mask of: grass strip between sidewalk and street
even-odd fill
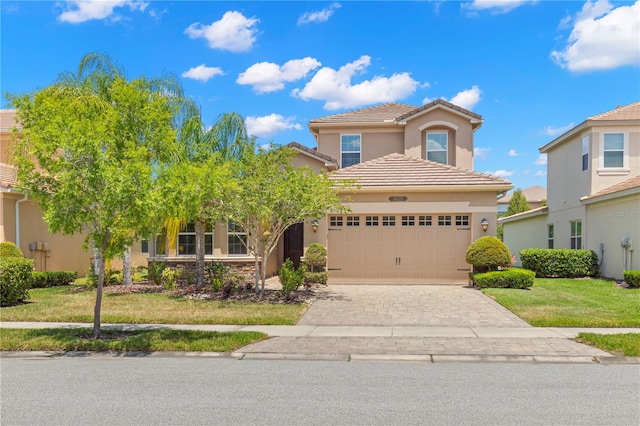
[[[616,288],[613,281],[594,279],[536,279],[533,286],[529,290],[490,288],[482,291],[534,327],[640,327],[640,290],[634,289]]]
[[[631,333],[606,335],[593,333],[580,333],[576,340],[581,343],[587,344],[617,355],[632,356],[640,356],[640,333]]]
[[[197,300],[157,293],[105,293],[103,297],[101,323],[162,324],[218,324],[241,325],[294,325],[309,307],[305,304],[261,303],[250,301],[216,300]],[[85,290],[80,286],[65,286],[29,290],[29,299],[24,304],[0,308],[0,321],[55,322],[93,322],[93,313],[96,295],[95,290]]]
[[[257,332],[226,332],[183,330],[144,330],[132,331],[110,330],[102,329],[100,339],[91,339],[91,329],[84,328],[64,329],[12,329],[2,328],[0,332],[0,351],[138,351],[142,352],[163,351],[182,351],[229,352],[257,341],[267,339],[267,335]]]

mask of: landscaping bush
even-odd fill
[[[21,250],[14,243],[10,242],[2,242],[0,245],[0,258],[16,257],[25,258]]]
[[[521,250],[520,255],[523,268],[531,270],[536,273],[536,277],[559,278],[574,278],[592,276],[598,276],[598,257],[596,253],[590,250],[560,249],[532,249]]]
[[[161,279],[165,290],[173,290],[177,289],[177,280],[182,276],[181,270],[177,269],[165,268],[161,274]]]
[[[154,259],[150,265],[149,264],[148,271],[148,276],[149,280],[153,281],[154,284],[158,285],[162,285],[162,274],[164,270],[168,268],[167,262],[156,262]]]
[[[75,281],[77,277],[77,272],[73,271],[60,271],[56,272],[32,272],[32,279],[31,288],[41,288],[58,286],[67,285]]]
[[[315,284],[319,284],[326,285],[328,281],[328,272],[312,272],[306,271],[304,277],[304,285]]]
[[[486,272],[496,270],[502,265],[511,265],[511,254],[507,246],[497,238],[492,236],[484,236],[473,242],[468,248],[466,254],[466,262],[474,266],[475,272]]]
[[[631,288],[640,288],[640,270],[628,270],[623,272],[624,280],[629,286]]]
[[[321,244],[317,243],[311,243],[307,249],[304,259],[305,264],[309,267],[310,272],[323,272],[326,265],[327,259],[327,251],[325,247]]]
[[[278,273],[280,281],[282,285],[282,294],[288,299],[291,293],[299,288],[304,282],[306,267],[302,264],[296,269],[291,259],[287,259],[282,265]]]
[[[22,301],[28,299],[28,291],[31,285],[33,265],[33,260],[19,257],[0,257],[0,306],[10,306]]]
[[[530,287],[534,284],[535,272],[526,269],[516,268],[510,268],[503,270],[475,274],[473,278],[476,285],[481,288],[504,288],[525,289]]]

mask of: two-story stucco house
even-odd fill
[[[500,219],[504,229],[504,241],[515,254],[525,248],[553,248],[590,249],[598,254],[601,264],[600,272],[603,276],[621,279],[623,270],[640,268],[640,172],[640,101],[588,118],[577,126],[540,148],[540,152],[547,154],[548,169],[547,176],[548,206]]]

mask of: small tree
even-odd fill
[[[326,266],[327,258],[327,249],[321,244],[317,243],[313,243],[309,245],[309,246],[305,254],[305,264],[309,266],[311,272],[322,272]]]
[[[466,254],[466,262],[474,266],[474,272],[486,272],[498,269],[499,265],[511,265],[511,254],[508,248],[502,241],[495,237],[491,236],[484,236],[473,242],[468,248]]]
[[[530,207],[523,192],[519,187],[513,193],[504,216],[505,217],[530,210]],[[497,237],[501,240],[503,240],[503,225],[499,224],[497,228]]]

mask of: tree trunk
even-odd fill
[[[265,253],[263,253],[261,264],[261,273],[262,283],[261,294],[264,295],[265,288],[266,274],[266,270],[267,264],[266,260],[267,256],[265,250]]]
[[[196,287],[200,288],[204,286],[204,277],[205,255],[205,234],[206,226],[205,222],[199,221],[195,221],[196,243]]]
[[[123,262],[123,285],[128,286],[132,286],[133,282],[132,276],[131,257],[131,248],[132,247],[128,246],[125,251],[122,258]]]
[[[103,252],[100,248],[94,251],[95,255],[95,259],[97,264],[97,270],[98,278],[96,294],[96,301],[94,309],[94,320],[92,337],[96,339],[100,337],[101,327],[101,306],[103,290],[103,286],[105,277],[105,264],[103,256]]]
[[[260,267],[257,253],[254,253],[255,267],[254,265],[255,273],[254,271],[255,279],[255,292],[256,296],[258,295],[259,291],[259,287]]]

